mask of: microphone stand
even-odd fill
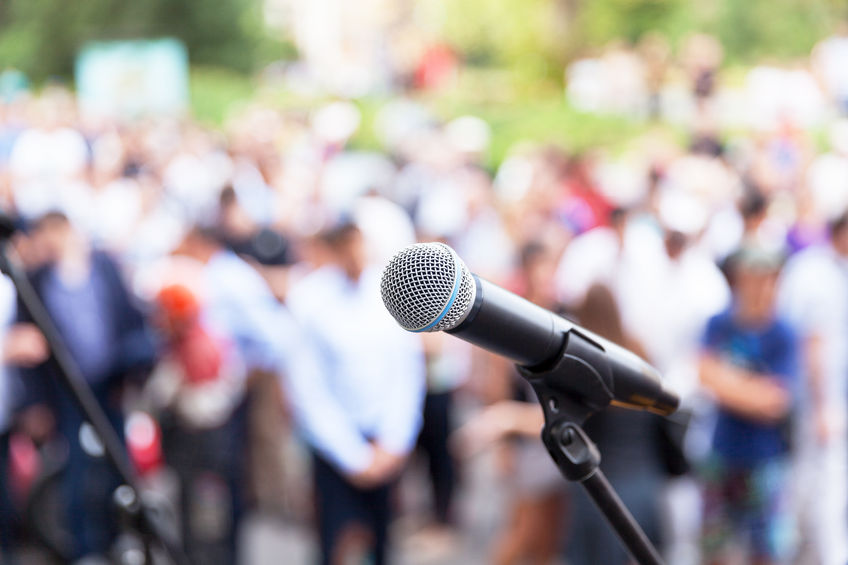
[[[599,357],[590,353],[598,347],[573,329],[568,334],[565,348],[561,356],[554,365],[540,369],[530,369],[518,366],[518,370],[531,385],[536,393],[543,410],[545,422],[542,432],[542,441],[561,472],[567,480],[581,484],[634,559],[641,565],[663,565],[663,560],[642,529],[616,493],[599,466],[601,458],[599,451],[580,425],[589,417],[609,405],[613,399],[612,391],[592,364],[602,362]]]
[[[137,473],[131,463],[125,447],[83,377],[78,366],[70,354],[44,305],[25,273],[9,259],[10,238],[15,231],[14,220],[0,212],[0,271],[11,279],[21,303],[45,338],[60,379],[74,400],[85,419],[89,422],[103,446],[106,457],[117,472],[125,486],[132,490],[134,504],[124,504],[119,497],[116,501],[122,512],[134,515],[136,524],[145,541],[156,540],[176,565],[190,565],[189,559],[181,550],[175,538],[160,523],[155,508],[144,500]]]

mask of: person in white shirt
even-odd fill
[[[846,503],[848,499],[848,454],[846,450],[846,382],[848,378],[848,267],[848,211],[831,223],[830,243],[810,247],[794,256],[785,267],[780,287],[779,306],[782,314],[798,328],[804,347],[804,373],[808,384],[806,395],[799,404],[796,435],[799,508],[802,518],[802,527],[808,530],[817,559],[822,565],[843,564],[848,560],[848,524],[846,520]]]
[[[312,453],[322,564],[349,562],[351,555],[370,554],[374,565],[386,563],[387,528],[390,517],[390,490],[416,441],[421,423],[425,384],[425,365],[419,338],[400,329],[386,311],[380,297],[380,271],[368,265],[364,238],[358,227],[349,221],[325,231],[320,238],[320,244],[330,261],[304,278],[290,292],[287,303],[306,334],[306,338],[317,355],[321,371],[314,375],[289,375],[286,391],[297,423]]]
[[[0,557],[4,563],[17,563],[15,553],[18,543],[15,534],[15,530],[22,520],[15,503],[9,477],[10,437],[13,427],[15,404],[20,398],[22,391],[7,365],[30,366],[40,363],[48,356],[47,344],[41,333],[33,326],[9,327],[14,317],[16,306],[16,293],[10,279],[2,275],[0,279],[0,338],[2,345],[0,372]]]

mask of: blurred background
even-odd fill
[[[848,562],[848,437],[845,430],[848,371],[848,9],[835,0],[523,0],[222,0],[78,1],[8,0],[0,3],[0,207],[17,226],[7,245],[14,263],[26,271],[84,378],[122,439],[151,499],[195,563],[624,564],[630,561],[587,498],[559,475],[537,438],[542,416],[532,392],[508,363],[442,334],[407,335],[387,316],[379,296],[379,274],[393,253],[419,240],[452,245],[474,272],[635,351],[659,369],[684,402],[672,419],[612,409],[586,422],[612,483],[670,564],[725,563],[841,564]],[[2,563],[143,563],[142,537],[110,500],[119,480],[57,377],[45,343],[5,277],[0,285],[3,369],[0,373],[0,554]]]

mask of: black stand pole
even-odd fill
[[[598,450],[585,433],[581,427],[571,422],[563,422],[552,431],[543,431],[543,441],[562,472],[569,480],[578,482],[582,485],[636,561],[642,565],[662,565],[663,562],[657,551],[621,500],[599,467],[600,457]]]
[[[38,295],[25,274],[9,260],[8,245],[14,229],[8,218],[0,218],[0,270],[10,278],[24,307],[46,340],[61,379],[85,418],[92,426],[102,444],[107,458],[121,477],[122,482],[135,492],[137,500],[143,500],[137,474],[118,435],[87,385]],[[158,541],[177,565],[189,565],[189,559],[181,552],[175,539],[159,525],[155,518],[153,509],[143,503],[138,506],[138,522],[143,534]]]
[[[518,367],[519,371],[532,385],[542,406],[545,422],[542,432],[542,440],[549,453],[566,479],[581,484],[634,559],[641,565],[664,565],[660,555],[623,503],[599,467],[601,458],[598,449],[580,426],[588,417],[609,405],[613,398],[608,369],[602,356],[597,355],[597,345],[573,330],[569,333],[561,358],[554,366],[536,370]]]

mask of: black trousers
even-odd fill
[[[180,517],[185,550],[194,563],[206,565],[230,565],[237,562],[237,539],[241,515],[241,477],[240,470],[243,454],[244,436],[238,411],[230,420],[216,428],[193,430],[181,425],[175,417],[163,419],[163,449],[167,463],[176,473],[180,483]]]
[[[429,477],[432,485],[433,501],[436,521],[441,524],[450,524],[452,516],[451,511],[456,482],[456,463],[449,449],[449,438],[451,431],[452,391],[440,393],[427,393],[423,413],[423,424],[418,440],[418,447],[427,454]]]
[[[313,452],[313,474],[321,555],[320,561],[321,565],[330,565],[338,546],[341,537],[347,528],[354,526],[362,528],[372,536],[372,564],[383,565],[387,562],[386,556],[388,527],[391,516],[390,507],[390,495],[393,483],[370,489],[361,489],[353,485],[338,471],[319,455]]]

